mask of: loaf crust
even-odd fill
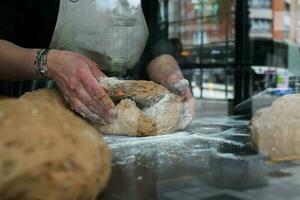
[[[272,106],[264,108],[255,113],[251,121],[250,127],[251,129],[251,141],[253,145],[257,150],[262,152],[270,156],[271,160],[278,161],[300,159],[300,114],[299,110],[300,100],[300,94],[290,95],[284,96],[274,101]]]
[[[139,136],[146,136],[170,133],[178,130],[180,123],[181,115],[183,108],[183,98],[172,93],[165,88],[151,81],[119,80],[115,78],[104,78],[100,80],[100,82],[116,105],[117,116],[111,123],[105,124],[95,124],[95,127],[102,132],[108,134],[122,135]]]
[[[63,100],[58,92],[47,90],[40,90],[34,92],[28,93],[19,99],[8,99],[0,100],[0,172],[1,176],[0,183],[0,194],[1,200],[10,200],[14,199],[21,200],[92,200],[96,199],[97,194],[102,191],[107,182],[110,172],[110,151],[103,141],[98,131],[79,117],[65,107]]]

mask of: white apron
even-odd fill
[[[148,30],[141,6],[141,0],[60,0],[60,7],[56,27],[51,41],[50,48],[67,50],[79,52],[94,61],[102,67],[104,71],[115,72],[123,74],[135,65],[144,50],[148,35]]]

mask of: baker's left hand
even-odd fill
[[[195,99],[193,96],[189,86],[189,81],[185,79],[179,78],[173,77],[175,78],[170,77],[167,82],[166,85],[167,88],[172,92],[180,96],[184,97],[184,101],[183,110],[181,117],[181,119],[179,125],[179,129],[183,129],[189,125],[192,121],[195,116]]]
[[[184,106],[180,122],[178,128],[183,129],[190,124],[195,116],[195,99],[193,96],[189,86],[189,82],[185,79],[177,62],[173,56],[166,54],[154,58],[148,65],[147,70],[148,74],[151,80],[162,85],[167,88],[172,92],[180,96],[184,97]]]

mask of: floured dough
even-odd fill
[[[285,160],[300,159],[300,94],[296,94],[292,95],[288,95],[275,100],[271,107],[264,108],[258,111],[253,117],[251,121],[251,138],[252,142],[256,149],[263,152],[268,154],[272,160],[277,161]]]
[[[153,82],[149,81],[118,80],[116,78],[104,78],[100,80],[100,84],[105,88],[109,95],[116,104],[117,114],[117,118],[109,124],[94,125],[103,133],[121,135],[142,136],[155,135],[169,133],[178,130],[182,125],[180,124],[182,109],[183,111],[183,99],[180,97],[170,92],[165,88]]]
[[[110,171],[110,152],[97,131],[91,126],[65,108],[61,97],[56,92],[47,90],[42,90],[28,93],[19,99],[8,99],[0,100],[0,172],[1,176],[0,183],[0,200],[70,200],[94,200],[99,192],[102,191],[107,182]]]

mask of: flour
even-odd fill
[[[223,121],[217,119],[218,123],[211,124],[211,118],[204,118],[206,119],[196,120],[190,125],[186,131],[182,131],[172,134],[147,137],[136,137],[114,136],[105,136],[105,140],[109,145],[112,151],[113,165],[124,165],[128,166],[133,165],[140,165],[160,168],[169,166],[174,164],[187,163],[194,159],[201,160],[206,163],[210,155],[217,152],[217,149],[223,145],[242,148],[248,144],[244,142],[237,141],[233,138],[242,136],[249,138],[249,134],[242,129],[248,126],[244,125],[244,121],[239,122],[236,120],[229,125],[227,125],[227,118],[223,118]]]
[[[168,104],[171,100],[172,96],[175,96],[172,94],[168,94],[164,96],[163,95],[162,99],[161,99],[155,104],[148,108],[144,109],[143,108],[144,113],[151,117],[151,118],[155,118],[156,116],[160,115],[161,112],[166,110],[165,108],[167,103]]]
[[[219,157],[225,158],[238,159],[240,158],[236,158],[238,157],[234,154],[228,153],[217,153],[215,154]]]
[[[115,85],[120,84],[124,82],[123,80],[120,80],[115,77],[102,77],[104,78],[99,78],[98,81],[103,87],[108,88],[113,87]]]

